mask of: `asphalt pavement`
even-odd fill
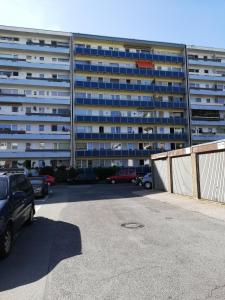
[[[161,201],[153,196],[149,198],[144,195],[151,193],[131,184],[122,184],[110,185],[99,184],[95,185],[69,186],[58,186],[53,188],[53,194],[43,201],[37,200],[37,211],[33,225],[24,227],[18,234],[15,240],[12,252],[7,259],[0,261],[0,300],[23,300],[50,299],[55,300],[92,299],[144,299],[148,300],[155,299],[225,299],[225,222],[216,218],[211,217]]]

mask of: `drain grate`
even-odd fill
[[[120,225],[125,228],[132,229],[142,228],[145,226],[142,224],[134,222],[129,222],[131,223],[124,223]]]

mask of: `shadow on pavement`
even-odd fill
[[[72,224],[61,221],[56,221],[42,217],[36,217],[32,226],[23,228],[16,239],[11,254],[4,260],[0,260],[0,291],[5,291],[40,280],[54,269],[61,261],[81,254],[82,249],[80,228]]]
[[[48,204],[68,202],[80,202],[84,201],[107,200],[111,200],[141,197],[150,194],[154,193],[158,193],[160,191],[155,191],[142,188],[144,187],[137,186],[131,183],[119,183],[114,185],[110,184],[100,184],[78,185],[62,185],[56,186],[52,189],[53,193],[48,200],[42,204]]]

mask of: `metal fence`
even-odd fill
[[[225,202],[225,140],[221,140],[215,142],[193,146],[192,147],[151,155],[152,163],[153,187],[158,190],[169,191],[167,192],[189,196],[199,199],[206,199],[221,202]]]

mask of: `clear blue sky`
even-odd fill
[[[30,27],[57,30],[113,36],[182,43],[206,46],[220,47],[225,48],[225,0],[0,0],[0,24],[5,25]]]

